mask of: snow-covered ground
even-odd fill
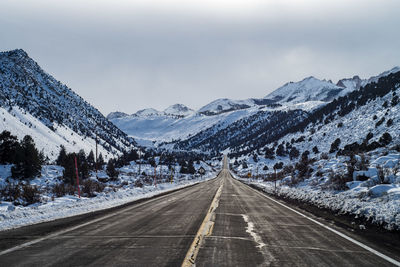
[[[326,159],[321,159],[312,164],[313,172],[310,178],[305,179],[297,184],[291,184],[292,174],[288,175],[281,180],[277,180],[277,187],[275,192],[275,182],[259,179],[237,178],[261,188],[266,192],[272,194],[309,203],[319,207],[329,209],[336,213],[353,215],[357,218],[361,218],[382,226],[389,230],[400,230],[400,153],[396,152],[392,152],[385,155],[372,155],[369,164],[365,170],[357,171],[353,172],[353,181],[346,182],[346,190],[334,190],[332,186],[331,173],[342,174],[346,172],[346,162],[349,157],[342,157]],[[383,174],[385,178],[382,182],[380,177]]]
[[[220,114],[213,116],[208,116],[198,113],[192,114],[182,118],[180,117],[166,115],[154,114],[143,116],[132,115],[111,120],[114,124],[130,136],[142,140],[140,144],[147,144],[143,141],[146,140],[161,142],[169,142],[174,140],[185,139],[198,133],[201,131],[218,124],[220,128],[226,126],[242,118],[256,113],[259,110],[256,108],[250,108],[252,109],[241,110],[234,112],[229,112]]]
[[[134,175],[137,171],[138,165],[133,165],[122,168],[119,181],[113,182],[107,182],[104,191],[91,198],[83,197],[80,198],[76,195],[66,195],[62,197],[54,197],[48,189],[60,182],[60,178],[62,174],[62,167],[51,165],[42,167],[42,177],[32,180],[29,184],[38,186],[43,193],[41,197],[41,202],[27,206],[13,205],[13,203],[4,201],[0,202],[0,230],[4,230],[53,220],[86,213],[114,207],[140,199],[152,197],[158,194],[181,188],[207,180],[214,178],[217,174],[209,167],[206,168],[206,174],[201,177],[198,175],[193,176],[187,175],[175,174],[172,182],[160,183],[159,181],[156,186],[152,185],[143,185],[143,187],[137,187],[135,183],[138,177]],[[10,181],[11,165],[0,165],[0,187],[4,186]],[[154,169],[147,165],[143,165],[140,170],[150,174]],[[101,170],[98,177],[106,177],[105,173]],[[194,165],[196,167],[205,166],[204,163]],[[94,179],[93,177],[87,179]]]
[[[55,131],[52,130],[39,120],[26,111],[16,106],[10,111],[0,106],[0,133],[4,130],[10,131],[12,135],[16,135],[20,141],[25,135],[29,135],[34,139],[36,147],[52,160],[55,160],[59,153],[60,149],[60,144],[64,146],[68,152],[77,152],[82,148],[87,154],[91,150],[95,151],[95,140],[89,137],[85,138],[79,135],[71,129],[64,125],[59,125],[55,122],[53,123]],[[115,156],[115,155],[107,151],[103,146],[99,145],[98,148],[100,154],[101,152],[106,160]]]

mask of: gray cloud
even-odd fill
[[[66,1],[61,4],[56,1],[5,1],[0,11],[0,50],[23,48],[47,71],[66,84],[106,114],[111,111],[118,110],[132,113],[141,108],[150,107],[161,109],[178,102],[197,108],[216,98],[227,97],[239,99],[264,96],[285,82],[299,80],[308,75],[335,80],[357,74],[363,77],[368,77],[400,64],[400,37],[397,33],[400,22],[397,12],[400,8],[400,1],[303,1],[301,5],[296,1],[250,1],[252,5],[242,5],[236,0],[232,8],[225,10],[229,2],[223,1],[218,5],[207,3],[199,7],[186,6],[175,0],[176,6],[159,6],[155,1],[134,5],[127,1],[101,1],[97,2],[85,1]]]

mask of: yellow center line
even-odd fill
[[[223,179],[215,195],[208,211],[195,237],[190,247],[182,264],[182,267],[194,266],[196,258],[201,246],[205,236],[211,236],[214,225],[215,216],[213,216],[218,206],[223,186]]]

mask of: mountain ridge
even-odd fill
[[[0,106],[3,110],[1,116],[4,122],[3,127],[17,129],[35,134],[35,131],[23,130],[24,125],[29,128],[35,127],[42,128],[41,123],[46,127],[42,129],[56,139],[61,136],[71,150],[79,150],[79,144],[94,148],[94,139],[98,136],[100,146],[111,155],[126,150],[134,144],[134,140],[128,136],[102,115],[100,111],[91,105],[80,96],[46,72],[22,49],[0,52]],[[37,119],[36,125],[30,125],[26,123],[20,124],[19,122],[27,120],[28,114]],[[72,138],[74,134],[80,136],[79,141]],[[52,153],[56,153],[53,146]],[[16,121],[11,121],[13,116]],[[7,116],[8,120],[4,121]]]
[[[217,99],[202,107],[197,111],[185,116],[179,117],[169,117],[159,112],[152,112],[151,116],[142,116],[137,113],[123,117],[112,119],[113,123],[129,135],[137,139],[156,141],[156,143],[182,141],[202,132],[214,132],[220,130],[228,124],[232,123],[245,117],[252,116],[259,111],[268,112],[287,112],[293,110],[301,110],[305,112],[309,112],[322,106],[337,98],[359,89],[362,86],[376,80],[376,78],[396,70],[394,67],[393,69],[367,79],[361,79],[357,76],[352,77],[339,80],[337,84],[332,83],[332,81],[320,80],[311,76],[297,82],[290,82],[285,84],[263,98],[251,98],[243,100],[234,100],[226,98]]]

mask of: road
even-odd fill
[[[196,266],[395,266],[387,260],[337,234],[291,209],[284,206],[234,179],[226,167],[226,158],[225,167],[217,178],[162,196],[131,205],[92,219],[86,219],[81,225],[77,223],[40,234],[36,232],[32,237],[30,227],[0,233],[0,247],[4,247],[5,241],[26,239],[25,243],[21,242],[9,245],[0,252],[0,266],[190,266],[194,261]],[[399,259],[399,254],[388,252],[391,258]]]

